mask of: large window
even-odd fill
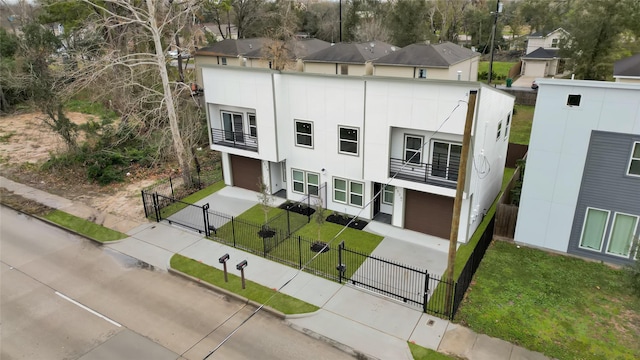
[[[339,153],[353,154],[358,155],[358,129],[356,128],[345,127],[339,126]]]
[[[295,127],[296,145],[306,147],[313,147],[313,124],[307,121],[295,120]]]
[[[511,122],[511,114],[508,114],[506,121],[504,133],[504,139],[506,140],[508,139],[508,135]]]
[[[384,188],[383,193],[382,203],[389,205],[393,205],[395,187],[390,185],[386,185]]]
[[[420,164],[422,161],[422,156],[423,138],[418,136],[409,135],[405,135],[405,141],[404,158],[405,162],[416,164]]]
[[[228,141],[244,142],[243,125],[243,118],[242,114],[223,111],[221,112],[222,116],[223,124],[224,139]]]
[[[607,248],[607,253],[627,257],[629,256],[632,246],[633,237],[637,228],[638,220],[638,216],[629,215],[620,213],[616,213],[614,219],[610,236]]]
[[[628,172],[629,175],[640,176],[640,142],[635,142],[632,148],[632,150]]]
[[[587,208],[580,241],[580,247],[583,248],[597,251],[601,251],[602,245],[609,216],[609,211],[592,208]]]
[[[457,181],[462,147],[461,145],[452,143],[437,141],[433,142],[431,165],[432,167],[431,175],[451,181]]]
[[[339,178],[334,178],[333,183],[333,190],[334,196],[333,198],[335,202],[343,203],[355,206],[361,207],[363,206],[364,192],[364,184],[360,182],[352,181]]]
[[[293,191],[298,193],[311,195],[316,196],[319,194],[319,188],[320,178],[319,174],[300,170],[292,169]]]

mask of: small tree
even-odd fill
[[[273,203],[273,196],[269,192],[267,185],[263,182],[263,178],[261,176],[258,181],[258,191],[259,189],[258,199],[264,213],[264,224],[266,225],[268,221],[268,214],[271,208],[271,204]]]
[[[326,210],[324,207],[323,200],[321,196],[316,200],[315,205],[315,211],[313,215],[313,218],[317,225],[317,241],[320,242],[321,240],[321,231],[322,227],[326,220],[326,215],[325,217]]]

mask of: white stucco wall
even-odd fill
[[[515,235],[515,241],[564,252],[567,248],[583,172],[591,131],[596,130],[640,134],[640,85],[622,84],[606,82],[571,80],[558,80],[547,79],[538,81],[539,87],[527,160],[526,169]],[[581,102],[579,107],[566,106],[568,94],[581,94]]]

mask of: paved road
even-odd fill
[[[0,358],[13,359],[201,359],[245,319],[251,310],[192,283],[152,268],[131,258],[4,207],[0,207],[0,305],[1,343]],[[209,359],[347,359],[351,357],[327,344],[311,338],[288,327],[279,319],[260,313],[252,319]]]

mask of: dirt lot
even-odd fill
[[[64,197],[76,201],[80,201],[98,210],[120,215],[132,219],[143,219],[144,215],[142,207],[140,190],[152,184],[159,178],[165,176],[161,170],[149,171],[133,171],[125,182],[102,187],[96,184],[90,183],[83,172],[73,173],[48,172],[38,171],[39,165],[47,161],[51,153],[63,151],[65,146],[61,138],[45,125],[41,119],[44,115],[37,113],[27,113],[0,117],[0,174],[8,178]],[[92,116],[79,113],[72,112],[67,114],[71,120],[79,124],[86,122]]]

